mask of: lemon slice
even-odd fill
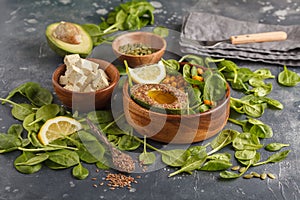
[[[144,84],[156,84],[161,82],[166,76],[166,70],[164,65],[161,61],[156,64],[148,65],[136,68],[128,68],[128,71],[130,76],[134,82]]]
[[[40,142],[44,145],[46,145],[55,140],[59,138],[63,138],[63,137],[71,134],[81,129],[82,127],[80,123],[76,120],[72,118],[63,116],[60,116],[53,118],[46,121],[41,128],[38,134],[38,138]]]

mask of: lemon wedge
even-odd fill
[[[143,67],[133,68],[128,68],[128,71],[131,78],[135,83],[148,84],[156,84],[161,82],[166,76],[166,70],[164,65],[161,61],[156,64],[141,66]]]
[[[63,138],[63,137],[71,134],[81,129],[82,127],[80,123],[76,120],[72,118],[63,116],[60,116],[53,118],[46,121],[41,128],[38,134],[38,138],[40,142],[44,145],[46,145],[55,140],[59,138]]]

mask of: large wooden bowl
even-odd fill
[[[160,60],[164,53],[167,45],[165,39],[153,33],[149,32],[128,32],[130,33],[123,34],[119,36],[113,41],[112,46],[113,51],[119,60],[122,62],[126,60],[129,66],[133,68],[136,67],[149,64],[154,64],[158,62]],[[131,55],[123,53],[119,51],[119,47],[128,44],[138,44],[136,43],[144,44],[152,48],[158,50],[153,53],[148,55]]]
[[[65,106],[74,110],[85,112],[104,108],[110,106],[109,105],[114,88],[116,87],[120,77],[119,71],[115,66],[108,62],[103,60],[92,58],[88,58],[88,60],[92,61],[99,64],[99,68],[103,69],[109,77],[110,85],[104,89],[98,90],[94,92],[76,92],[63,88],[63,86],[59,84],[59,77],[65,74],[66,68],[65,64],[60,65],[54,72],[52,76],[52,83],[54,90],[57,95],[59,99]]]
[[[123,103],[126,120],[139,134],[144,135],[154,140],[167,143],[182,144],[187,144],[202,141],[213,136],[222,130],[226,124],[229,116],[230,108],[230,90],[228,84],[225,100],[216,107],[206,112],[197,114],[187,115],[180,115],[164,114],[156,112],[143,108],[132,100],[129,94],[128,87],[128,83],[126,82],[123,87]]]

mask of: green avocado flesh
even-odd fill
[[[163,84],[135,84],[130,90],[131,98],[138,104],[143,107],[147,109],[151,109],[151,111],[170,114],[182,114],[186,111],[188,103],[188,98],[186,94],[182,91],[176,88],[169,85]]]
[[[91,38],[89,34],[79,25],[77,24],[72,24],[77,27],[80,32],[82,40],[79,44],[71,44],[55,38],[53,32],[54,32],[56,28],[60,23],[54,23],[47,26],[45,33],[49,47],[60,56],[64,57],[65,55],[74,54],[78,54],[82,57],[84,58],[88,56],[92,51],[93,47],[93,43]]]

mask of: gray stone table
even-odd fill
[[[284,106],[284,110],[267,110],[261,119],[273,128],[275,134],[271,140],[290,144],[291,153],[284,162],[257,167],[256,171],[262,172],[266,171],[274,173],[278,178],[261,181],[257,179],[246,180],[242,178],[226,181],[219,179],[219,172],[207,172],[197,171],[191,175],[183,174],[168,179],[168,175],[175,169],[166,167],[153,171],[139,174],[138,184],[134,184],[132,190],[122,189],[110,190],[105,186],[93,187],[94,182],[91,178],[96,177],[101,180],[105,175],[104,171],[96,172],[95,165],[85,165],[90,171],[90,176],[84,180],[77,180],[72,177],[70,169],[55,171],[45,167],[37,173],[28,175],[22,174],[15,170],[13,163],[19,152],[0,154],[0,200],[49,200],[68,199],[73,200],[116,199],[160,199],[179,199],[257,199],[296,200],[300,199],[300,162],[299,158],[300,128],[300,85],[289,88],[278,85],[275,79],[270,81],[273,85],[272,97],[281,101]],[[51,78],[52,73],[63,60],[48,47],[44,33],[46,25],[63,20],[79,23],[99,23],[101,17],[105,17],[112,8],[121,2],[116,0],[32,0],[28,1],[14,0],[0,0],[0,97],[5,97],[8,92],[20,84],[29,81],[34,81],[39,83],[44,87],[52,91]],[[183,18],[186,13],[192,10],[205,11],[243,20],[250,20],[255,22],[286,25],[299,24],[300,18],[300,0],[262,0],[258,1],[242,0],[186,0],[176,0],[166,1],[158,0],[150,2],[156,7],[155,14],[155,25],[162,25],[174,30],[180,31]],[[12,123],[18,123],[11,115],[9,106],[0,106],[0,132],[4,133]],[[264,67],[270,69],[275,76],[282,70],[282,66],[237,60],[236,63],[240,66],[255,69]],[[300,66],[290,67],[290,69],[300,74]],[[227,128],[237,127],[228,123]],[[95,51],[93,55],[98,55]]]

